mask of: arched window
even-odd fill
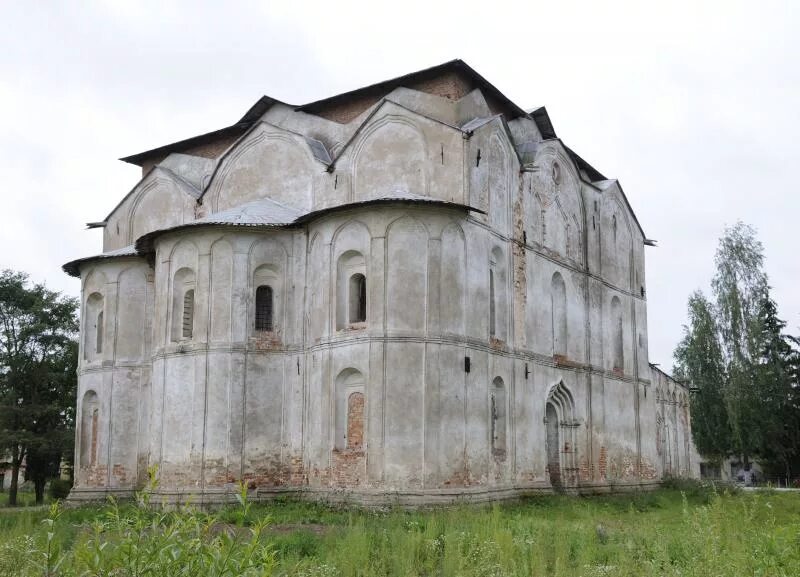
[[[192,338],[193,333],[194,313],[194,289],[189,289],[184,293],[182,315],[182,338]]]
[[[553,347],[553,355],[567,356],[567,317],[566,290],[565,283],[561,274],[557,272],[553,276],[551,282],[552,329]]]
[[[624,371],[624,345],[622,309],[620,300],[617,296],[613,296],[611,303],[611,330],[613,370],[620,372]]]
[[[366,301],[367,297],[366,278],[364,274],[356,273],[351,276],[349,280],[348,295],[349,323],[361,323],[366,322]]]
[[[104,316],[103,311],[102,311],[97,315],[96,328],[96,340],[95,351],[98,355],[102,353],[103,345]]]
[[[103,297],[100,293],[94,292],[87,299],[85,312],[86,318],[86,324],[84,328],[84,358],[89,361],[99,360],[103,346],[104,324],[104,317],[103,313],[104,303]]]
[[[490,267],[489,274],[489,331],[490,337],[495,337],[496,333],[496,306],[495,287],[494,272]]]
[[[171,328],[171,340],[175,342],[193,338],[195,298],[195,274],[190,268],[181,268],[175,274],[173,282],[173,288]]]
[[[339,258],[337,264],[336,303],[336,329],[341,330],[351,328],[363,328],[363,323],[367,322],[367,293],[366,262],[363,254],[352,249],[343,253]]]
[[[615,245],[616,245],[617,239],[617,232],[618,230],[617,219],[616,215],[613,215],[612,218],[613,237]]]
[[[504,455],[506,450],[507,424],[506,392],[502,378],[496,377],[492,384],[490,399],[492,447],[494,455]]]
[[[270,332],[274,330],[273,315],[273,292],[272,287],[265,285],[258,287],[256,291],[255,314],[255,331],[265,331]]]

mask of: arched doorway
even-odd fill
[[[546,426],[547,467],[551,484],[557,490],[562,487],[561,478],[561,472],[559,429],[558,415],[553,404],[549,402],[546,405],[545,421]]]
[[[575,416],[575,404],[572,396],[562,380],[550,389],[545,406],[546,449],[547,461],[547,470],[552,487],[557,490],[576,485],[578,481],[576,431],[578,426]]]

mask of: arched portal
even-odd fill
[[[550,388],[545,407],[546,446],[547,462],[547,468],[551,484],[556,491],[567,487],[576,485],[578,480],[576,432],[579,424],[575,416],[575,405],[572,395],[562,381]]]
[[[559,448],[560,444],[558,415],[553,404],[549,402],[546,405],[546,411],[545,415],[546,427],[547,467],[551,484],[556,489],[562,488],[561,477],[561,465]]]

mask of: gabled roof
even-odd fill
[[[336,95],[299,106],[288,105],[299,111],[316,114],[327,108],[339,105],[348,101],[374,97],[377,101],[384,97],[395,88],[407,85],[418,84],[445,74],[454,73],[469,81],[473,88],[478,88],[488,97],[508,113],[506,120],[510,120],[519,116],[529,116],[526,112],[514,103],[476,71],[459,58],[439,65]],[[225,138],[242,136],[274,103],[287,104],[268,96],[262,96],[235,124],[210,132],[121,158],[125,162],[140,166],[148,159],[155,157],[164,157],[172,152],[183,151]],[[555,134],[543,107],[534,111],[534,119],[544,134]]]
[[[526,112],[514,103],[476,71],[460,59],[455,59],[432,67],[380,82],[316,101],[297,107],[297,110],[313,114],[317,113],[328,107],[338,105],[346,101],[370,96],[374,96],[379,99],[398,87],[419,83],[449,73],[459,74],[470,80],[474,88],[478,88],[512,113],[512,117],[527,116]]]

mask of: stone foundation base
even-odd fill
[[[488,503],[516,500],[527,496],[557,493],[550,484],[535,483],[522,486],[477,487],[386,491],[378,489],[298,488],[277,487],[273,488],[260,488],[250,491],[250,502],[267,502],[282,498],[288,498],[334,505],[379,508],[395,506],[409,508]],[[235,488],[226,489],[222,488],[200,492],[189,490],[184,491],[163,489],[154,491],[150,496],[150,505],[168,507],[194,506],[203,508],[237,504]],[[576,495],[607,494],[613,493],[655,490],[661,486],[660,481],[644,481],[640,482],[588,483],[562,488],[562,493]],[[112,496],[118,499],[133,498],[134,490],[110,489],[73,489],[68,499],[71,503],[101,502]]]

